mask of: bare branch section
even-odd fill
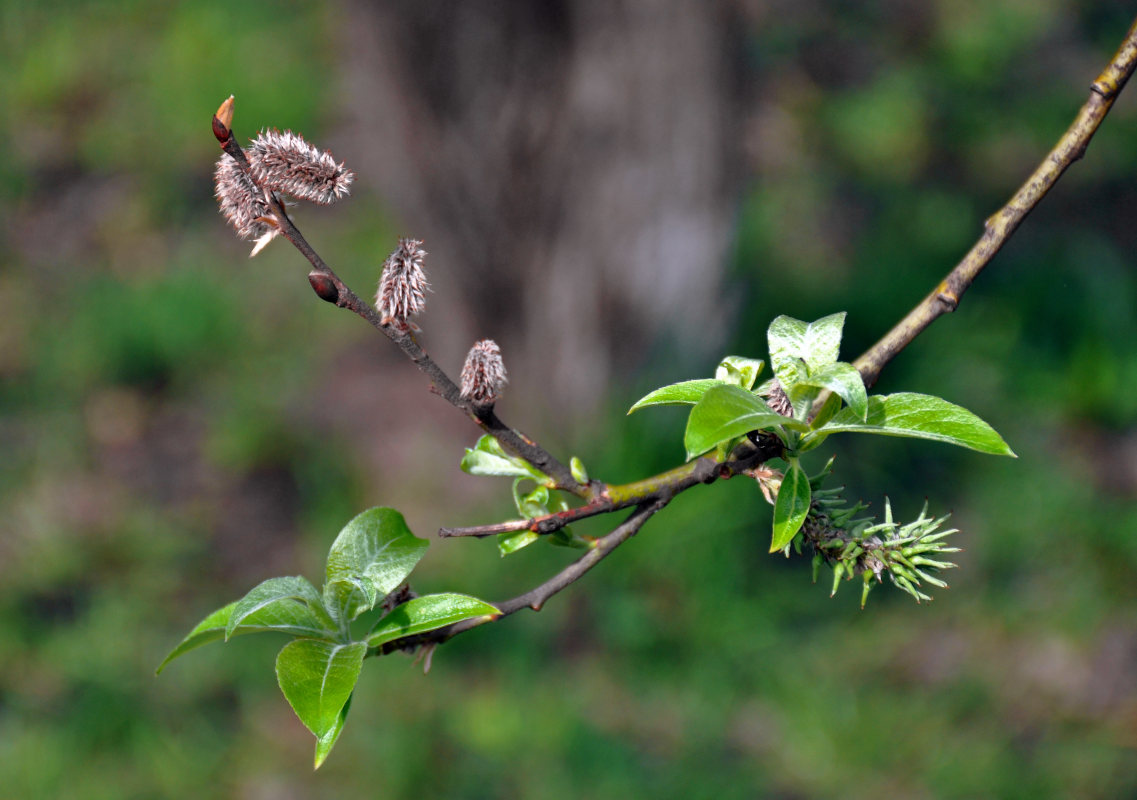
[[[1111,62],[1092,85],[1090,96],[1069,128],[1038,167],[1004,207],[987,219],[983,234],[971,249],[941,283],[880,340],[854,362],[868,388],[874,384],[883,368],[938,317],[955,310],[963,294],[1027,216],[1061,177],[1068,167],[1083,156],[1090,140],[1137,66],[1137,21],[1135,21]]]

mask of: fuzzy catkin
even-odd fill
[[[403,332],[414,326],[408,320],[422,311],[425,305],[425,294],[430,288],[423,267],[423,259],[427,253],[422,247],[423,242],[415,239],[400,238],[396,249],[385,261],[376,297],[376,307],[384,324],[391,324]]]
[[[240,164],[233,157],[223,152],[216,165],[214,177],[215,192],[220,204],[220,211],[242,239],[256,239],[267,233],[271,228],[259,218],[271,217],[271,210],[263,195]]]
[[[337,163],[330,153],[319,149],[290,131],[265,130],[261,132],[250,144],[247,150],[251,173],[256,182],[270,190],[281,192],[296,198],[324,205],[330,204],[347,195],[355,175],[341,163]]]
[[[469,352],[461,373],[461,397],[480,405],[489,405],[498,399],[507,380],[507,376],[499,346],[493,340],[486,339],[476,342]]]

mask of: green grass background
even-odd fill
[[[209,180],[216,151],[208,116],[229,93],[238,95],[237,128],[292,127],[316,140],[334,130],[343,58],[335,31],[352,21],[338,3],[0,3],[0,212],[0,777],[0,795],[22,798],[659,797],[1125,797],[1137,793],[1137,100],[1125,93],[1089,150],[961,303],[886,370],[878,389],[937,393],[989,419],[1021,457],[1001,460],[925,443],[869,439],[827,444],[850,494],[914,517],[925,499],[962,529],[960,567],[929,607],[885,587],[859,612],[855,587],[830,598],[809,580],[808,562],[768,557],[769,511],[754,486],[737,481],[689,492],[598,569],[543,609],[463,636],[438,651],[428,677],[403,656],[367,661],[344,735],[324,768],[311,772],[312,741],[280,696],[271,668],[281,637],[249,637],[188,655],[155,679],[154,666],[198,619],[272,574],[319,576],[326,549],[344,522],[369,505],[397,505],[417,532],[508,516],[507,485],[460,476],[456,463],[476,432],[426,391],[363,324],[311,298],[298,254],[279,242],[251,263],[216,213]],[[764,357],[764,327],[779,312],[807,319],[847,309],[846,358],[859,354],[943,275],[1064,129],[1131,20],[1124,2],[935,0],[916,31],[895,3],[818,3],[747,30],[746,58],[754,76],[787,75],[793,155],[771,161],[741,200],[728,284],[738,303],[731,352]],[[681,413],[623,411],[653,385],[708,374],[714,364],[676,365],[665,354],[612,387],[602,413],[577,430],[535,431],[613,482],[644,476],[681,460]],[[493,599],[526,589],[563,564],[566,552],[538,546],[502,561],[490,542],[435,542],[414,581],[421,591],[466,591]],[[303,230],[363,294],[399,226],[360,179],[360,192],[340,208],[306,214]],[[820,47],[851,71],[846,80],[819,79],[810,68]],[[507,399],[500,410],[508,420],[541,398]],[[389,437],[403,437],[399,464],[384,459]]]

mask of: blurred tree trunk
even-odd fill
[[[665,333],[688,355],[714,356],[724,331],[719,275],[733,225],[733,208],[743,172],[739,23],[729,6],[716,2],[644,2],[640,0],[494,0],[455,3],[448,0],[348,4],[352,56],[346,65],[353,134],[363,140],[360,171],[375,185],[409,235],[426,239],[435,291],[424,320],[428,345],[444,360],[453,352],[455,364],[475,337],[491,336],[500,342],[517,391],[527,395],[539,387],[551,413],[588,413],[613,373],[639,364]]]

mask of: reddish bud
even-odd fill
[[[223,144],[229,139],[234,111],[234,98],[231,94],[220,106],[214,116],[212,122],[213,132],[218,141]]]
[[[334,281],[326,273],[318,271],[311,271],[308,276],[310,284],[318,297],[327,302],[332,303],[337,303],[339,299],[339,291]]]

